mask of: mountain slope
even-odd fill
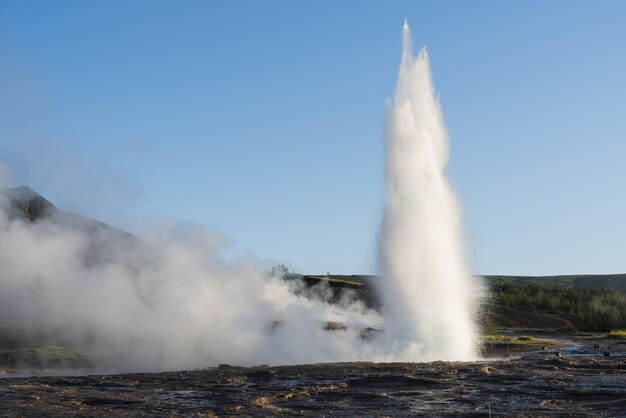
[[[95,265],[108,261],[114,251],[118,251],[136,244],[137,240],[132,234],[105,223],[70,212],[59,209],[44,197],[25,186],[6,189],[0,191],[0,209],[7,217],[10,222],[22,221],[35,226],[48,224],[58,228],[62,231],[75,232],[87,237],[87,247],[85,251],[85,265]]]

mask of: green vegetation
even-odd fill
[[[526,336],[514,337],[498,335],[488,335],[483,337],[483,342],[489,344],[497,344],[520,345],[548,345],[552,344],[550,341],[538,339],[534,337],[530,336]]]
[[[342,284],[351,286],[355,287],[359,287],[364,286],[363,284],[355,281],[351,281],[347,280],[334,278],[331,276],[306,276],[306,278],[316,279],[320,281],[326,281],[330,283]]]
[[[21,348],[10,350],[5,350],[0,352],[0,365],[10,366],[23,365],[27,365],[33,367],[40,367],[65,366],[73,367],[88,364],[85,357],[86,353],[84,349],[77,347],[64,347],[52,345],[38,347]]]
[[[280,264],[280,265],[272,267],[272,268],[269,273],[271,277],[283,277],[289,274],[289,270],[288,267],[283,264]]]
[[[522,310],[544,313],[556,314],[570,321],[581,331],[607,331],[624,326],[626,319],[626,292],[615,289],[578,289],[554,288],[532,285],[524,286],[516,284],[501,284],[493,286],[495,297],[495,303]]]
[[[61,360],[65,359],[70,360],[78,360],[83,358],[86,353],[83,349],[78,347],[70,348],[53,345],[48,346],[39,347],[22,350],[20,350],[34,357],[43,358],[54,360]]]
[[[493,275],[481,276],[492,286],[497,286],[505,284],[514,284],[523,286],[532,285],[542,287],[573,289],[612,289],[626,291],[626,274],[606,274],[604,275],[570,275],[548,276],[511,276]]]
[[[611,339],[626,340],[626,330],[612,330],[607,333],[607,338]]]
[[[482,335],[489,336],[497,336],[499,335],[495,324],[491,316],[488,312],[484,312],[486,313],[483,313],[481,327]]]
[[[520,276],[484,276],[492,292],[493,298],[481,318],[482,335],[497,335],[497,326],[540,329],[605,332],[626,327],[626,275],[575,275],[569,276],[524,277]],[[289,273],[283,265],[275,269],[282,271],[286,280],[301,280],[310,288],[320,284],[326,284],[333,290],[333,297],[325,302],[332,303],[337,302],[348,288],[356,299],[361,300],[370,308],[377,310],[382,309],[382,303],[376,291],[375,284],[379,277],[358,275],[305,275]]]

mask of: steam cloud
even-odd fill
[[[240,259],[227,263],[219,255],[224,241],[221,236],[198,225],[164,222],[151,233],[140,238],[119,236],[117,231],[100,230],[96,232],[59,225],[51,220],[43,220],[33,223],[9,218],[3,213],[0,217],[0,318],[26,321],[38,332],[45,331],[68,343],[85,347],[92,362],[98,367],[113,371],[136,370],[165,370],[203,367],[225,363],[245,365],[294,363],[351,360],[370,357],[366,342],[358,335],[364,325],[378,318],[359,304],[333,306],[296,296],[288,283],[277,277],[269,277],[254,260]],[[347,322],[352,326],[340,332],[326,332],[321,325],[326,321]]]
[[[95,366],[107,371],[171,370],[213,366],[222,363],[245,365],[367,360],[382,361],[400,360],[473,359],[475,346],[473,318],[475,292],[463,262],[458,207],[442,173],[447,157],[445,130],[437,101],[434,97],[425,50],[416,58],[411,57],[409,28],[404,26],[405,43],[396,96],[389,116],[387,142],[387,203],[380,242],[383,277],[381,289],[388,309],[387,320],[354,300],[332,306],[300,296],[294,284],[268,275],[256,261],[242,258],[226,262],[222,256],[226,241],[222,236],[199,225],[161,221],[146,235],[135,237],[114,229],[90,226],[83,218],[58,215],[32,222],[11,217],[5,201],[0,217],[0,318],[24,321],[36,332],[45,332],[66,343],[84,347]],[[375,339],[363,338],[361,332],[369,326],[382,327],[386,330]],[[327,322],[346,322],[348,329],[331,332],[321,326]],[[0,182],[9,175],[0,164]]]

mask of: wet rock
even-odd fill
[[[359,336],[361,338],[369,341],[375,339],[381,332],[382,334],[382,330],[371,327],[367,327],[360,331]]]
[[[0,197],[7,202],[0,202],[9,207],[7,213],[10,219],[20,218],[28,221],[33,222],[42,218],[47,217],[57,210],[55,206],[49,201],[26,186],[21,186],[16,188],[0,190]]]
[[[340,363],[251,368],[222,365],[218,368],[179,372],[95,376],[0,378],[1,416],[177,416],[343,416],[402,417],[425,416],[488,416],[489,410],[493,416],[574,416],[579,417],[624,416],[626,393],[626,362],[596,355],[590,345],[582,355],[571,353],[564,359],[538,352],[491,364],[470,362],[394,363]],[[613,356],[617,355],[619,349],[613,348]]]
[[[480,370],[482,373],[487,374],[493,373],[496,369],[493,367],[489,365],[484,365]]]
[[[252,370],[254,371],[247,372],[245,375],[247,378],[255,380],[265,380],[270,379],[273,375],[274,374],[270,371],[266,370]]]
[[[406,376],[402,376],[390,375],[388,376],[369,376],[353,379],[348,382],[348,386],[361,386],[359,387],[368,386],[392,387],[411,386],[420,386],[424,385],[428,386],[440,384],[437,380]]]
[[[332,331],[345,330],[347,329],[347,325],[344,323],[340,322],[336,322],[328,321],[330,322],[326,322],[323,326],[323,330],[324,329],[328,331]]]
[[[231,370],[236,369],[236,367],[226,364],[221,364],[218,366],[218,370]]]

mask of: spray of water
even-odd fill
[[[389,108],[386,137],[386,203],[379,242],[380,269],[383,276],[380,287],[388,315],[387,338],[395,351],[420,359],[467,360],[475,357],[477,340],[474,319],[477,296],[477,286],[466,268],[460,222],[460,207],[444,175],[448,154],[447,136],[439,102],[434,92],[427,51],[423,48],[415,58],[412,54],[410,29],[406,21],[403,30],[403,53],[395,97]]]

